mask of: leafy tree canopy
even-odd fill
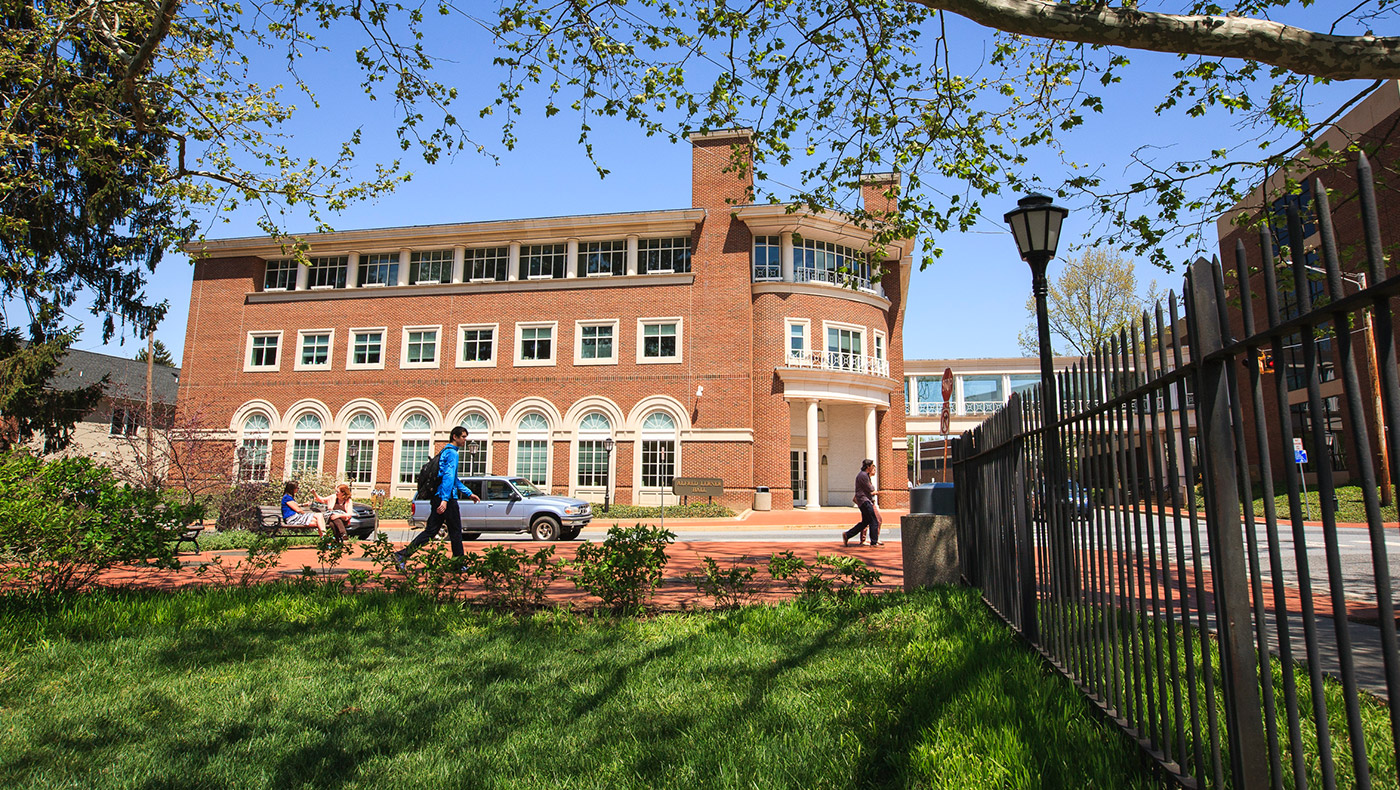
[[[172,355],[162,341],[156,339],[153,343],[154,353],[153,355],[155,364],[171,367],[175,367],[176,364]],[[139,362],[146,362],[149,356],[147,349],[143,348],[135,354],[134,359]]]
[[[1065,268],[1060,277],[1048,282],[1047,307],[1053,353],[1090,356],[1143,317],[1143,311],[1156,301],[1154,283],[1146,297],[1139,295],[1138,281],[1131,261],[1110,250],[1090,248],[1064,262]],[[1035,300],[1033,295],[1026,302],[1031,321],[1018,337],[1019,346],[1027,356],[1039,356],[1039,344]]]

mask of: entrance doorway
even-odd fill
[[[798,507],[805,507],[807,503],[807,450],[790,450],[790,476],[793,495],[793,506]]]

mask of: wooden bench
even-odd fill
[[[312,534],[317,534],[318,530],[315,524],[297,525],[289,525],[283,520],[280,505],[265,505],[259,507],[259,522],[256,530],[271,537],[292,536],[305,536],[308,531]]]
[[[179,553],[180,547],[184,542],[188,542],[192,543],[196,552],[200,551],[197,539],[204,529],[203,524],[190,524],[182,527],[173,528],[170,534],[174,536],[175,544],[175,553]]]

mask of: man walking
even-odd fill
[[[863,459],[861,470],[856,477],[854,501],[860,510],[861,521],[843,534],[843,545],[848,545],[850,539],[868,528],[870,532],[870,545],[875,546],[881,545],[879,541],[880,522],[874,504],[874,490],[870,475],[875,471],[875,462],[871,459]]]
[[[403,549],[393,554],[394,563],[401,572],[405,570],[404,561],[422,545],[436,536],[445,522],[451,543],[452,555],[459,558],[464,556],[458,494],[463,493],[474,502],[479,502],[480,498],[458,479],[459,452],[465,445],[468,433],[466,427],[458,426],[451,431],[449,444],[439,454],[439,481],[437,489],[431,499],[431,509],[425,528]]]

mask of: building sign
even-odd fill
[[[672,493],[677,496],[723,496],[723,483],[721,478],[682,478],[678,477],[673,479]]]

